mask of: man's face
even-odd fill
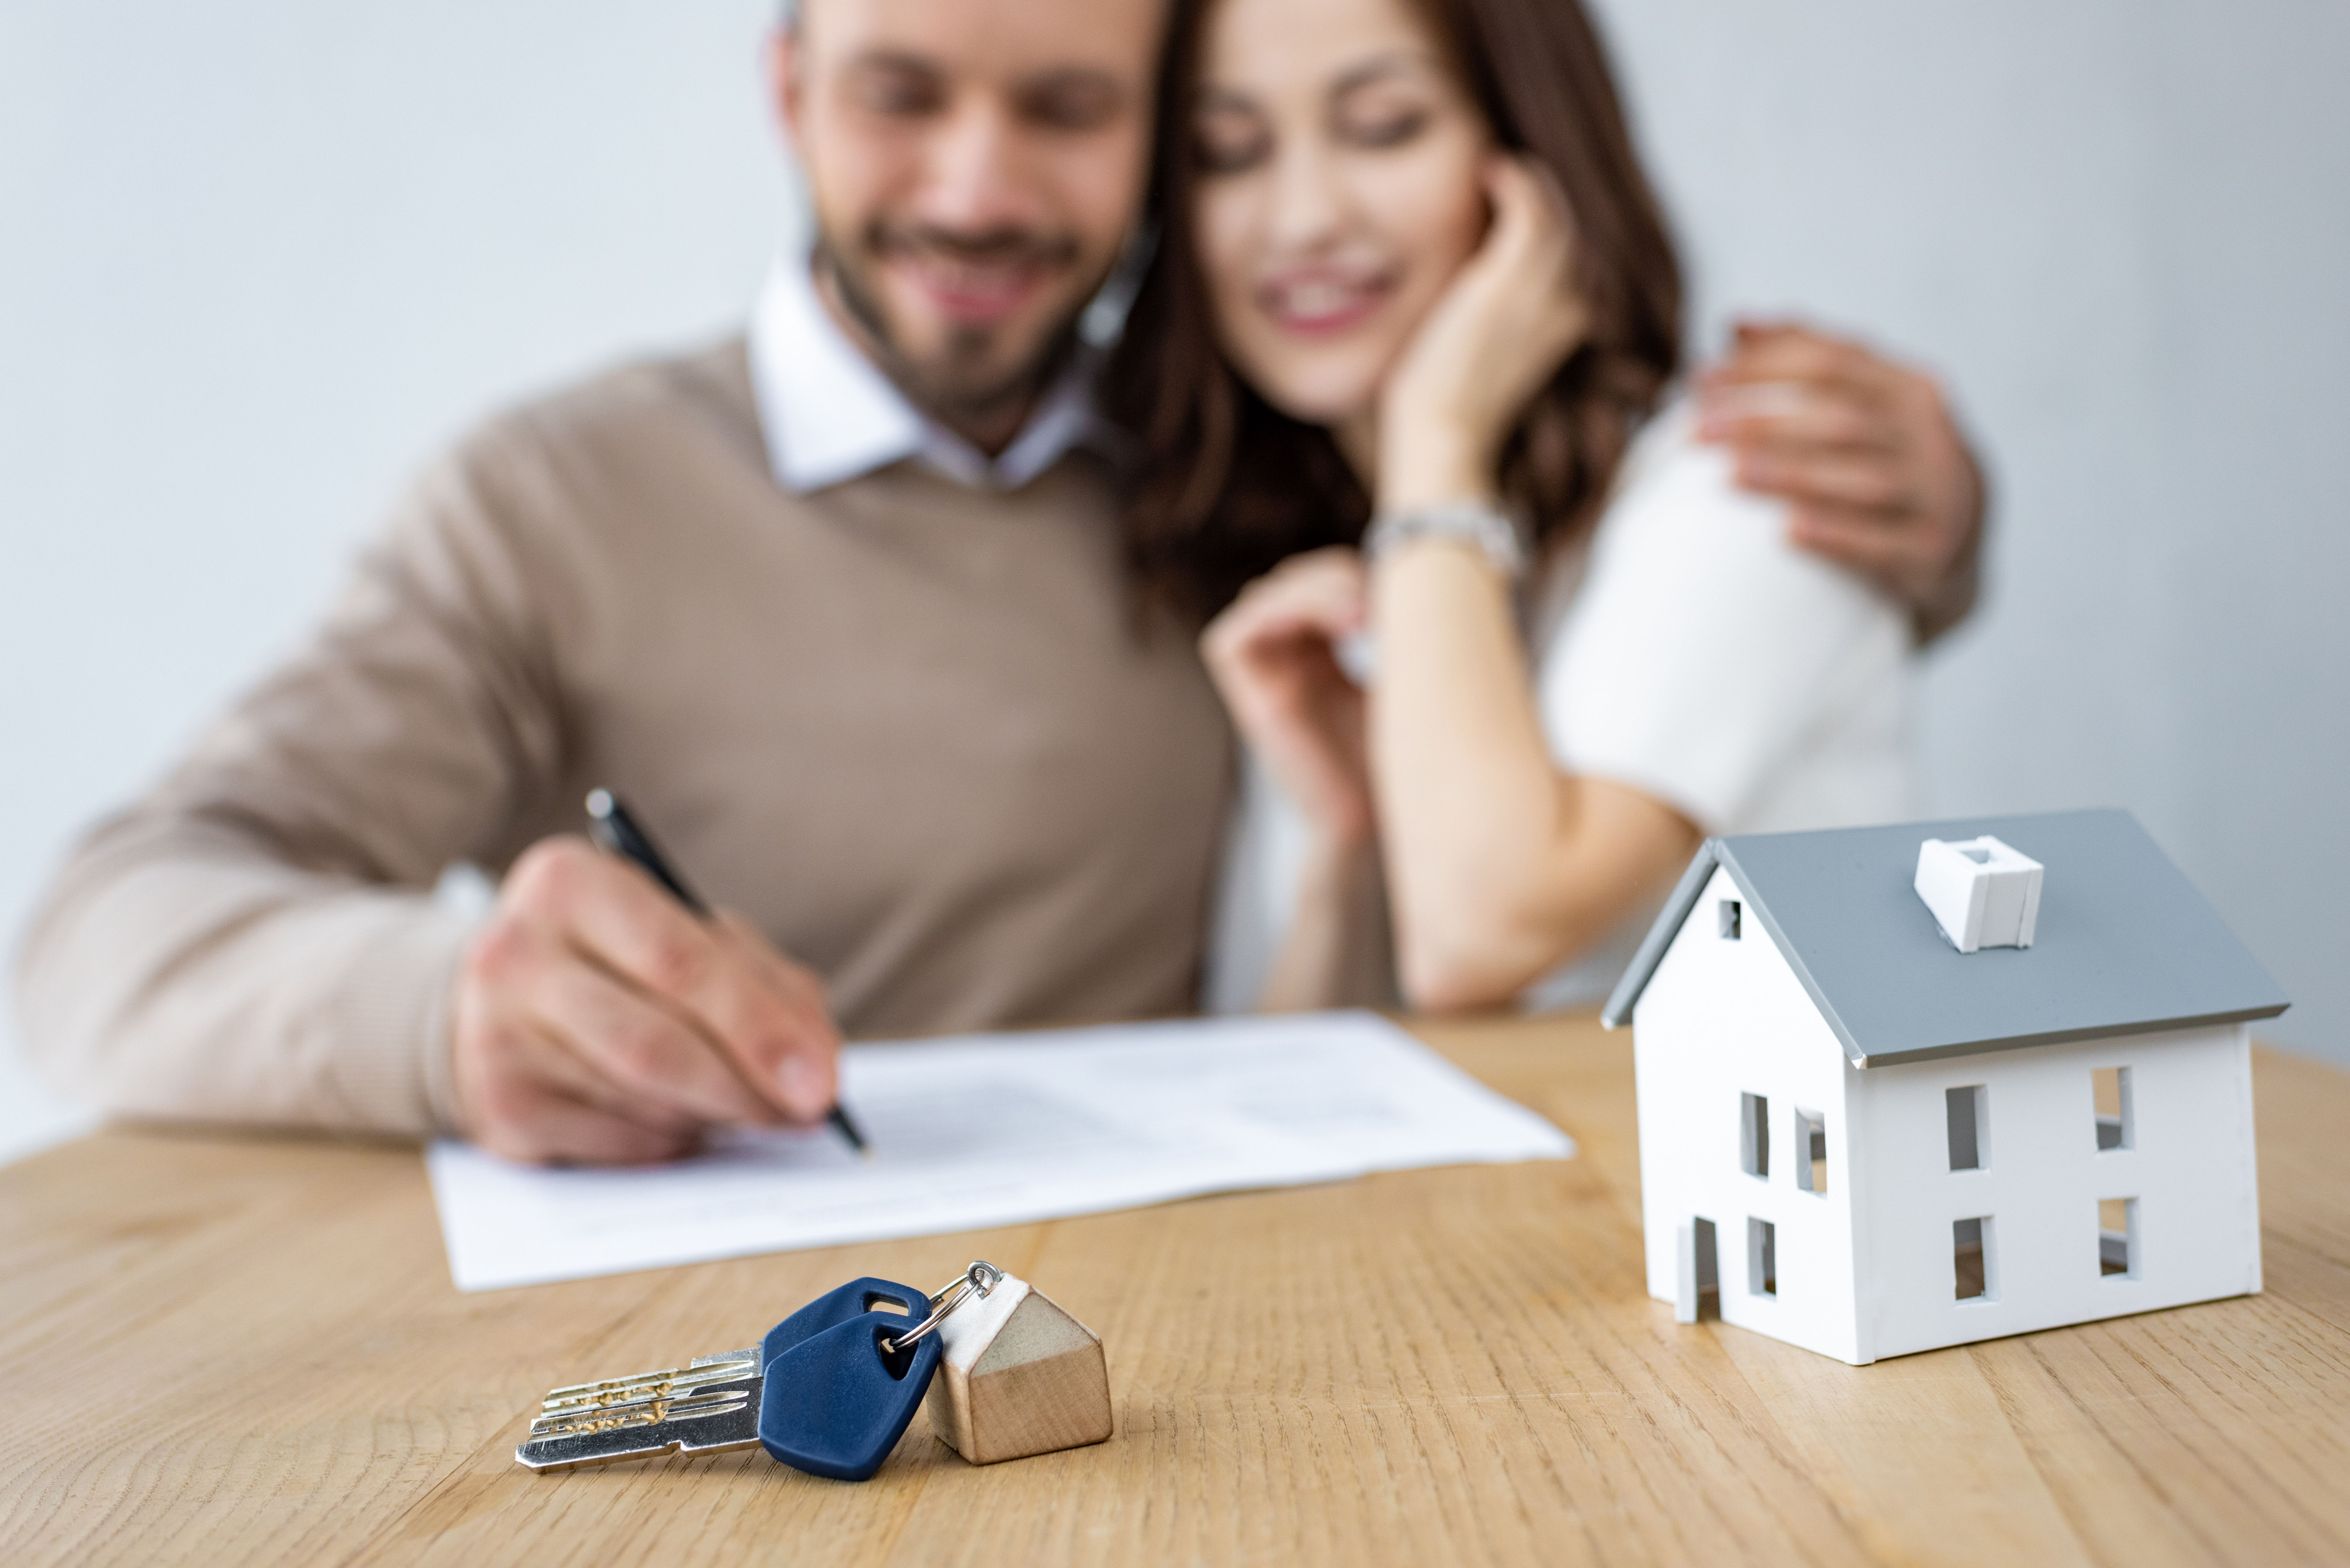
[[[1161,0],[804,0],[797,26],[777,41],[773,62],[776,89],[813,197],[819,236],[819,276],[902,388],[950,422],[983,431],[1019,416],[1087,299],[1106,276],[1136,215],[1146,177]]]

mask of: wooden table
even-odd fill
[[[2274,1053],[2257,1057],[2267,1294],[1853,1367],[1729,1327],[1680,1327],[1643,1293],[1629,1041],[1581,1019],[1425,1029],[1447,1054],[1575,1135],[1574,1161],[1415,1172],[957,1236],[810,1251],[464,1297],[451,1288],[421,1161],[412,1147],[108,1130],[0,1172],[0,1563],[894,1563],[1016,1568],[1037,1563],[2048,1563],[2350,1562],[2350,1075]],[[1107,1445],[985,1469],[967,1467],[916,1422],[877,1479],[862,1486],[815,1480],[751,1453],[536,1477],[511,1461],[538,1395],[583,1373],[629,1371],[745,1342],[788,1306],[858,1272],[942,1282],[979,1255],[1037,1282],[1104,1335],[1119,1423]]]

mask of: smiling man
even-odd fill
[[[816,5],[772,46],[772,76],[783,118],[800,153],[814,204],[816,237],[811,270],[823,304],[895,387],[916,406],[984,452],[1003,448],[1029,418],[1046,374],[1072,363],[1077,313],[1106,276],[1132,223],[1147,151],[1159,8],[1154,4],[1025,5],[1001,15],[965,0],[854,0]]]
[[[684,1152],[709,1126],[812,1123],[833,1103],[839,1039],[1182,1012],[1193,1007],[1233,746],[1185,626],[1139,614],[1120,544],[1116,435],[1096,419],[1076,324],[1126,246],[1144,195],[1162,15],[1160,0],[808,0],[772,46],[774,95],[807,175],[818,243],[776,266],[744,336],[693,355],[629,367],[497,419],[422,475],[309,646],[234,708],[147,797],[92,831],[31,925],[18,986],[27,1045],[60,1083],[116,1113],[407,1132],[453,1128],[515,1158],[645,1162]],[[580,836],[585,794],[601,785],[628,799],[689,883],[727,912],[705,920]],[[1949,509],[1853,537],[1945,566],[1973,524]],[[1770,483],[1788,495],[1850,458],[1781,420]],[[435,879],[464,861],[500,877],[495,909],[478,921],[434,899]],[[1803,338],[1772,379],[1835,380],[1799,362]]]
[[[119,1112],[407,1130],[454,1127],[517,1158],[640,1161],[679,1154],[709,1125],[811,1122],[832,1104],[839,1033],[879,1035],[1190,1011],[1233,756],[1188,627],[1135,620],[1120,554],[1110,434],[1094,420],[1074,324],[1120,254],[1144,189],[1161,15],[1154,0],[812,0],[771,47],[774,92],[813,192],[819,244],[775,269],[745,337],[694,356],[629,368],[494,421],[422,478],[312,646],[236,708],[144,802],[98,829],[68,867],[28,940],[22,989],[29,1043],[61,1081]],[[577,836],[595,786],[627,799],[691,886],[729,913],[705,922]],[[495,910],[478,927],[431,897],[443,867],[463,860],[500,875]]]

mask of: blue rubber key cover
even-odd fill
[[[772,1458],[811,1474],[859,1482],[875,1473],[902,1435],[935,1373],[942,1350],[935,1334],[899,1352],[885,1352],[880,1342],[910,1329],[920,1320],[884,1311],[867,1312],[803,1339],[766,1364],[757,1430],[761,1444]]]
[[[759,1359],[763,1369],[785,1351],[817,1334],[874,1310],[904,1314],[904,1327],[912,1328],[928,1311],[927,1293],[901,1283],[869,1276],[855,1280],[805,1305],[771,1329],[764,1337]]]

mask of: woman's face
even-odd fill
[[[1219,0],[1206,22],[1200,97],[1192,113],[1196,238],[1221,347],[1238,370],[1274,406],[1302,421],[1340,425],[1371,411],[1379,385],[1431,306],[1480,242],[1488,219],[1481,171],[1491,147],[1490,130],[1410,0]]]

